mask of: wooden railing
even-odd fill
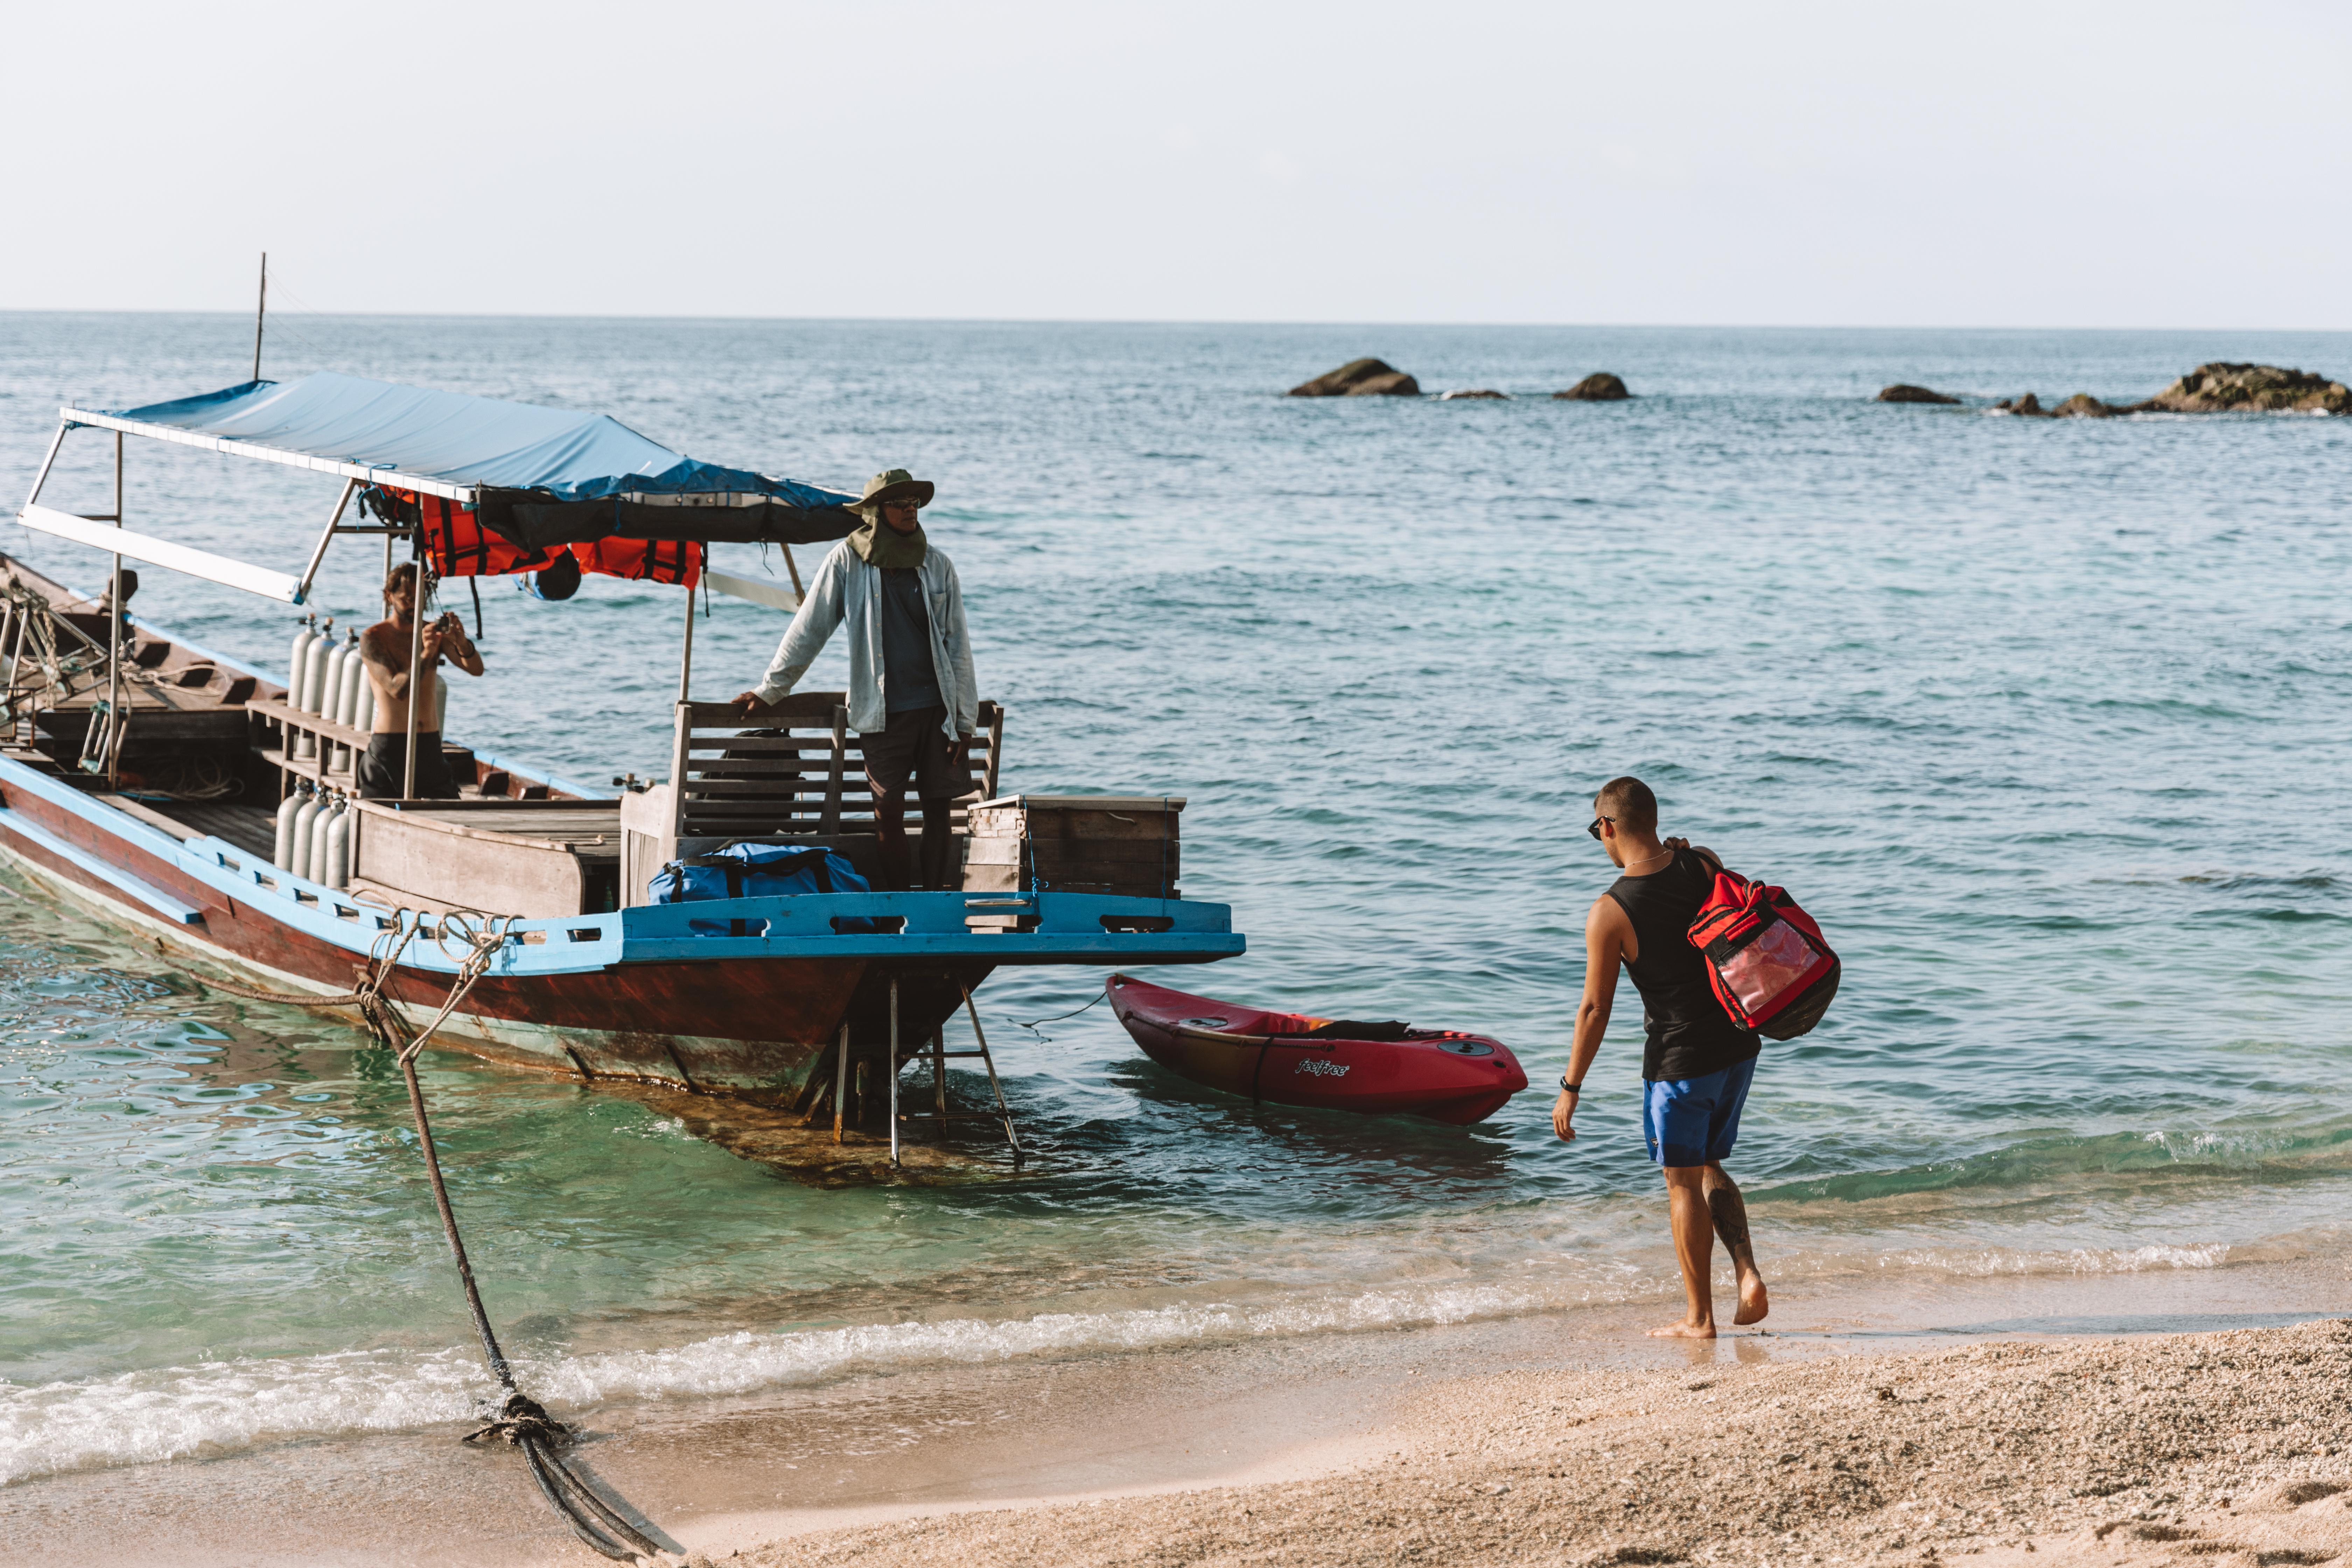
[[[874,795],[865,774],[865,740],[848,731],[841,693],[809,693],[785,698],[774,710],[747,722],[729,703],[678,704],[670,780],[676,837],[869,833],[876,829]],[[1003,711],[995,703],[982,702],[959,799],[989,798],[994,794],[1003,728]]]

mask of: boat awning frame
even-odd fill
[[[436,496],[469,507],[478,506],[488,487],[456,483],[373,465],[352,463],[66,405],[29,494],[15,521],[37,531],[297,606],[308,603],[311,583],[334,536],[343,533],[409,535],[410,528],[345,525],[341,520],[357,487],[371,484]],[[326,528],[320,533],[300,577],[122,528],[119,517],[89,518],[37,504],[67,434],[76,428],[90,428],[142,437],[340,477],[346,481]],[[707,554],[699,575],[708,591],[786,611],[797,611],[803,596],[798,592],[718,570],[709,563]],[[730,494],[620,497],[680,511],[723,515],[745,500]]]
[[[195,448],[255,458],[369,483],[387,484],[472,505],[478,500],[478,487],[447,482],[380,467],[337,461],[278,447],[232,439],[66,405],[59,411],[66,428],[85,426],[144,437]]]

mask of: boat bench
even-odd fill
[[[844,692],[791,694],[749,726],[730,703],[677,703],[669,782],[629,793],[622,801],[624,902],[633,906],[646,903],[646,885],[665,863],[684,854],[706,853],[746,838],[824,842],[859,861],[877,830],[874,795],[865,775],[863,738],[849,730]],[[1000,705],[983,700],[978,707],[975,739],[968,758],[969,780],[951,816],[951,832],[964,833],[969,804],[995,796],[1005,716]]]

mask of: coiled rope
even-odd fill
[[[499,1439],[520,1448],[541,1493],[583,1544],[614,1561],[636,1563],[677,1561],[583,1481],[558,1453],[570,1431],[520,1390],[484,1308],[439,1166],[415,1058],[510,940],[515,917],[461,911],[443,914],[434,939],[446,952],[454,937],[467,948],[442,1006],[422,1030],[415,1031],[386,991],[400,958],[423,928],[423,917],[403,910],[372,948],[366,977],[352,992],[331,995],[273,993],[204,977],[200,984],[253,1000],[298,1005],[357,1007],[374,1038],[397,1055],[436,1204],[454,1258],[470,1314],[490,1370],[506,1393],[491,1421],[462,1437],[464,1443]]]

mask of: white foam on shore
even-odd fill
[[[929,1366],[1134,1352],[1219,1342],[1454,1324],[1623,1301],[1658,1294],[1671,1283],[1622,1264],[1550,1272],[1514,1282],[1435,1281],[1348,1294],[1301,1292],[1247,1303],[1203,1302],[988,1319],[973,1317],[772,1332],[740,1331],[675,1346],[517,1362],[522,1387],[562,1412],[618,1402],[734,1395]],[[431,1352],[382,1351],[209,1363],[25,1387],[0,1384],[0,1484],[58,1471],[225,1454],[299,1436],[406,1430],[463,1424],[488,1410],[496,1389],[474,1351],[457,1347]],[[1896,1268],[1977,1277],[2215,1268],[2229,1259],[2230,1247],[2158,1247],[2015,1253],[1902,1247],[1871,1255],[1802,1253],[1783,1259],[1786,1272],[1820,1278]]]
[[[1340,1300],[1284,1301],[1263,1306],[1182,1305],[1106,1312],[1048,1313],[1006,1320],[962,1319],[781,1332],[738,1331],[679,1346],[518,1363],[518,1379],[530,1393],[562,1410],[618,1401],[722,1395],[820,1384],[859,1372],[902,1372],[928,1365],[1134,1352],[1223,1340],[1435,1325],[1578,1304],[1554,1291],[1467,1285],[1366,1293]],[[466,1422],[485,1411],[495,1387],[473,1353],[453,1350],[425,1354],[391,1352],[245,1361],[25,1387],[0,1386],[0,1483],[62,1470],[215,1455],[299,1436],[391,1431]]]

